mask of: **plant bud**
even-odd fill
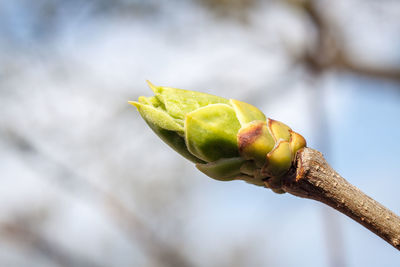
[[[228,99],[204,93],[166,87],[156,86],[148,82],[155,95],[151,97],[139,97],[138,101],[129,101],[132,105],[136,106],[140,114],[153,131],[166,143],[183,156],[196,164],[198,169],[210,177],[221,181],[242,180],[246,182],[271,188],[275,193],[285,193],[281,188],[281,178],[287,174],[293,163],[297,151],[306,146],[306,141],[301,135],[293,131],[286,125],[278,121],[267,118],[259,109],[247,103],[238,100]]]

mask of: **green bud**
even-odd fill
[[[254,160],[257,165],[261,168],[265,163],[266,159],[266,155],[273,149],[275,145],[275,141],[268,128],[266,121],[261,121],[257,120],[247,124],[246,126],[240,129],[238,133],[239,149],[241,155],[248,160]]]
[[[187,114],[185,121],[185,138],[188,149],[195,156],[207,162],[211,162],[223,158],[227,158],[239,156],[237,141],[237,133],[240,128],[240,125],[233,108],[226,104],[213,104],[199,108]]]
[[[223,180],[228,181],[233,180],[239,176],[242,175],[241,168],[246,161],[246,160],[240,157],[234,158],[223,158],[216,161],[205,164],[196,164],[196,166],[199,170],[207,175],[212,178],[219,180]]]
[[[301,135],[293,131],[285,124],[268,118],[257,108],[247,103],[231,99],[230,100],[209,94],[166,87],[156,86],[148,82],[155,95],[151,97],[139,97],[138,102],[132,101],[128,103],[135,105],[143,118],[154,132],[165,142],[183,156],[196,164],[198,169],[210,177],[221,181],[242,180],[257,185],[269,187],[276,193],[285,193],[281,188],[281,178],[290,170],[297,151],[306,146],[306,141]]]

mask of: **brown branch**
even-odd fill
[[[371,64],[363,64],[356,62],[342,52],[338,56],[332,66],[338,70],[342,70],[365,76],[372,77],[380,79],[385,79],[390,80],[394,82],[400,82],[400,68],[393,66],[378,66]]]
[[[335,70],[348,72],[359,75],[373,78],[389,80],[395,82],[400,82],[400,66],[395,66],[374,64],[370,64],[358,61],[351,57],[346,48],[341,30],[329,16],[327,11],[318,5],[318,1],[312,0],[299,1],[285,0],[303,11],[313,26],[316,32],[316,40],[297,59],[315,73],[320,73],[329,70]]]
[[[400,217],[382,205],[365,194],[357,188],[349,183],[334,170],[329,165],[325,160],[320,152],[309,148],[301,149],[297,154],[296,167],[291,174],[284,179],[282,188],[287,192],[300,197],[316,200],[326,204],[348,216],[370,230],[400,251]]]

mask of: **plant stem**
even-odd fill
[[[370,230],[400,251],[400,217],[376,201],[348,182],[335,171],[326,161],[320,152],[309,148],[305,148],[297,152],[296,167],[288,176],[283,179],[283,184],[282,189],[296,196],[316,200],[326,204],[348,216]]]

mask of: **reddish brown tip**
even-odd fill
[[[245,148],[249,145],[255,142],[255,141],[262,133],[262,128],[265,122],[261,122],[257,123],[254,123],[243,129],[238,133],[238,139],[239,153],[242,153]]]

